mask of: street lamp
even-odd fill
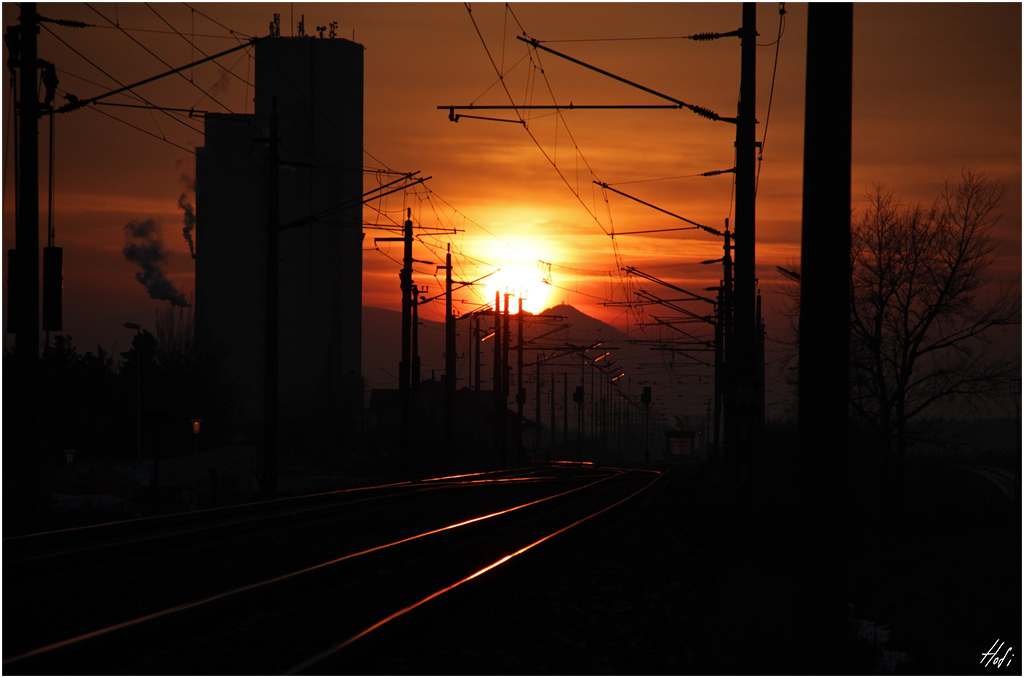
[[[141,402],[141,379],[142,359],[141,352],[142,348],[141,333],[141,325],[130,322],[126,322],[122,325],[127,329],[132,329],[136,331],[137,389],[137,452],[136,469],[141,460],[142,435]]]

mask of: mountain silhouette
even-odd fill
[[[524,340],[528,343],[545,334],[537,343],[552,350],[557,346],[575,346],[584,347],[602,341],[602,348],[611,347],[628,351],[627,336],[618,329],[586,314],[570,305],[559,304],[538,314],[525,313]],[[401,350],[401,311],[364,306],[362,310],[362,372],[369,388],[398,388],[398,367]],[[421,363],[421,380],[430,380],[432,373],[439,379],[444,371],[445,323],[421,318],[419,322],[419,352]],[[470,385],[470,365],[467,361],[472,319],[457,319],[457,348],[459,356],[459,387]],[[493,338],[482,343],[482,387],[490,389]],[[511,347],[517,344],[517,318],[513,313],[510,317]],[[493,315],[480,317],[480,326],[487,334],[493,330]],[[527,351],[524,362],[534,362],[537,351]],[[516,361],[514,347],[509,362],[514,366]]]

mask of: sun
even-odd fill
[[[509,313],[515,313],[518,309],[518,298],[523,297],[523,310],[532,313],[538,313],[546,309],[550,287],[544,280],[540,271],[523,265],[514,264],[503,267],[494,274],[485,279],[487,284],[485,301],[490,302],[494,299],[496,292],[503,294],[512,294],[509,298]],[[504,304],[504,296],[501,303]]]

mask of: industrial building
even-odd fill
[[[196,317],[198,329],[225,353],[224,372],[237,406],[224,432],[256,445],[262,429],[268,224],[275,218],[268,210],[272,171],[276,170],[279,189],[278,273],[280,433],[281,458],[285,462],[297,450],[327,455],[351,441],[361,402],[361,385],[363,46],[344,39],[302,37],[266,39],[255,46],[255,114],[207,115],[204,147],[196,150]],[[278,130],[277,163],[271,163],[270,118],[275,115]]]

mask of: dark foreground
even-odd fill
[[[825,674],[1020,674],[1021,609],[1019,515],[994,486],[946,460],[924,459],[910,461],[906,504],[896,517],[862,506],[850,534],[850,640],[843,654],[818,667],[808,667],[802,660],[795,598],[797,587],[783,526],[792,518],[785,477],[766,482],[756,490],[757,511],[743,511],[712,477],[695,469],[672,474],[654,496],[635,507],[559,544],[555,551],[525,558],[502,576],[501,586],[477,586],[435,603],[427,631],[409,620],[380,631],[338,672],[380,674]],[[1014,648],[1001,666],[980,661],[998,639]],[[754,535],[746,542],[735,537],[740,534]]]

